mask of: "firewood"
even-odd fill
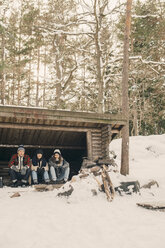
[[[149,188],[150,190],[151,186],[156,185],[158,188],[159,186],[160,185],[156,182],[158,181],[152,180],[150,182],[142,186],[141,188]]]
[[[102,185],[98,179],[93,175],[94,180],[95,179],[99,186],[99,190],[102,191]]]
[[[136,203],[138,206],[143,207],[147,209],[156,210],[160,210],[165,211],[165,201],[163,202],[159,201],[157,202],[146,202]]]
[[[14,193],[11,197],[10,195],[10,198],[19,197],[21,196],[19,192]]]
[[[71,180],[71,183],[73,183],[77,181],[77,176],[73,176]]]
[[[65,184],[57,184],[53,185],[55,184],[50,185],[41,184],[37,185],[34,185],[35,190],[40,192],[47,191],[51,191],[55,189],[58,189],[64,185]]]
[[[108,184],[105,172],[103,170],[102,172],[102,179],[105,191],[106,195],[107,195],[107,199],[108,201],[112,201],[111,195],[110,192],[108,185]]]
[[[112,201],[113,199],[115,194],[115,190],[113,186],[112,182],[108,173],[106,169],[106,166],[103,165],[103,169],[105,173],[108,183],[109,187],[110,187],[111,195]]]
[[[81,178],[85,178],[89,176],[89,174],[80,174],[79,177]]]
[[[95,172],[99,172],[101,168],[99,167],[101,166],[94,166],[94,167],[90,169],[90,172],[94,173]]]

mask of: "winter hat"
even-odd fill
[[[41,149],[37,149],[36,154],[42,154],[43,156],[43,150]]]
[[[17,150],[17,152],[21,150],[23,150],[25,153],[25,149],[23,145],[20,145]]]
[[[61,153],[59,149],[55,149],[53,153],[56,154],[54,153],[59,153],[57,154],[61,155]]]

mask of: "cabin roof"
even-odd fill
[[[68,147],[70,142],[70,137],[68,134],[68,129],[72,134],[72,141],[76,140],[76,145],[80,147],[85,144],[83,132],[90,130],[97,130],[105,125],[111,125],[112,127],[113,134],[116,134],[122,127],[126,122],[126,121],[121,115],[117,114],[111,114],[107,113],[101,114],[90,112],[78,112],[59,110],[52,110],[39,108],[35,108],[12,106],[0,106],[0,130],[1,144],[18,144],[22,143],[25,144],[25,139],[27,145],[37,144],[53,146],[55,138],[58,141],[56,145],[60,145],[61,143],[65,143]]]

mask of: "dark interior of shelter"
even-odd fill
[[[25,148],[25,153],[29,155],[31,159],[39,147],[43,150],[45,159],[46,158],[47,162],[53,154],[54,149],[60,149],[61,153],[63,157],[70,165],[70,174],[69,179],[71,179],[73,175],[76,175],[80,169],[83,159],[83,157],[87,157],[86,138],[86,132],[73,132],[63,131],[31,130],[21,130],[17,129],[13,130],[7,130],[3,130],[3,135],[1,135],[2,139],[1,138],[0,157],[0,165],[7,166],[10,159],[13,154],[17,153],[17,146],[23,144]],[[5,144],[4,146],[1,144]]]

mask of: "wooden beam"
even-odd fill
[[[87,148],[84,146],[61,146],[57,145],[56,147],[56,145],[52,146],[43,145],[39,146],[41,145],[24,145],[25,148],[34,148],[38,149],[36,148],[49,149],[53,149],[57,147],[59,149],[72,149],[79,150]],[[0,147],[7,148],[18,148],[19,145],[15,145],[14,143],[14,145],[4,144],[0,144]]]
[[[116,129],[112,129],[111,132],[112,133],[120,133],[120,130]]]
[[[92,138],[91,131],[87,131],[87,140],[86,138],[87,142],[87,152],[88,158],[92,159]]]
[[[22,129],[39,130],[43,130],[60,131],[77,132],[86,132],[90,130],[97,132],[99,132],[99,129],[93,128],[83,128],[75,127],[53,126],[42,125],[24,124],[18,124],[10,123],[12,124],[6,123],[0,123],[0,128],[18,129]]]

